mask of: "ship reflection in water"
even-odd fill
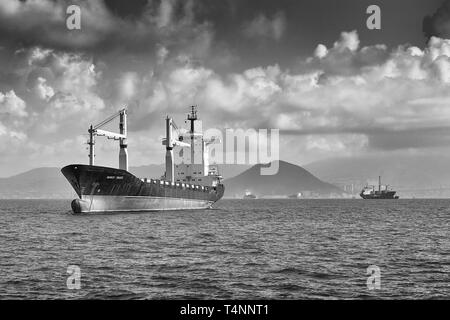
[[[360,196],[364,199],[397,199],[400,197],[395,195],[396,191],[388,189],[388,185],[385,185],[383,190],[381,183],[381,176],[379,176],[378,190],[375,190],[375,186],[367,186],[363,188],[360,194]]]

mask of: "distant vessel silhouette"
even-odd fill
[[[381,180],[381,176],[379,176],[378,190],[375,189],[375,186],[367,186],[363,188],[360,194],[360,196],[364,199],[397,199],[400,197],[395,195],[396,191],[388,189],[388,185],[385,186],[384,190],[382,190]]]
[[[302,193],[300,192],[293,194],[288,196],[288,198],[293,199],[298,199],[302,197]]]
[[[256,196],[249,191],[247,190],[245,193],[244,197],[242,198],[247,199],[256,199]]]

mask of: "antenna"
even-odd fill
[[[194,122],[198,119],[197,116],[197,106],[191,106],[191,112],[192,113],[188,114],[187,119],[188,120],[191,122],[191,128],[190,133],[194,134]]]

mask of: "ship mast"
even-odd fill
[[[165,160],[166,164],[166,172],[165,177],[167,181],[169,181],[173,182],[174,180],[174,173],[173,152],[173,148],[174,146],[172,136],[172,127],[173,123],[171,118],[167,116],[166,119],[166,156]]]
[[[187,120],[191,121],[190,122],[190,129],[191,147],[191,164],[194,164],[194,138],[195,122],[198,118],[197,117],[197,111],[196,106],[191,106],[191,112],[189,115],[188,113]]]
[[[381,192],[381,176],[379,176],[379,183],[378,188],[379,186],[378,190],[379,188],[379,192]]]

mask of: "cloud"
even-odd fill
[[[423,22],[423,28],[424,35],[428,38],[434,37],[446,38],[450,38],[450,1],[446,0],[437,10],[433,15],[429,15],[424,17]]]
[[[344,32],[329,50],[320,46],[311,57],[302,61],[298,71],[281,70],[278,65],[248,69],[240,73],[220,74],[189,59],[169,60],[163,64],[164,72],[148,74],[141,84],[147,89],[139,91],[138,98],[142,102],[140,107],[133,109],[138,120],[134,129],[145,128],[156,115],[166,113],[184,113],[187,105],[191,103],[198,104],[204,110],[203,119],[209,126],[224,127],[278,128],[285,134],[301,136],[320,135],[337,135],[343,146],[348,146],[346,135],[355,136],[363,142],[352,146],[383,148],[383,140],[390,149],[394,145],[402,149],[402,144],[387,144],[389,137],[445,126],[450,119],[450,112],[445,103],[450,99],[449,88],[450,39],[432,38],[425,49],[411,46],[401,46],[389,50],[384,44],[359,48],[359,39],[356,32]]]
[[[46,82],[48,81],[44,78],[40,77],[37,78],[37,83],[35,89],[36,93],[40,99],[48,101],[48,100],[55,95],[54,91],[52,87],[47,85]]]
[[[137,73],[135,72],[124,72],[118,81],[118,91],[119,95],[117,99],[118,99],[118,102],[126,102],[131,100],[136,95],[137,91],[137,87],[139,84],[139,78]]]
[[[319,44],[316,48],[314,52],[314,56],[320,59],[324,58],[328,53],[328,50],[326,46],[322,44]]]
[[[18,151],[28,143],[28,138],[26,130],[25,121],[29,118],[29,114],[27,110],[27,106],[24,100],[17,96],[14,90],[9,91],[4,93],[0,91],[0,162],[3,168],[8,168],[7,163],[3,163],[11,156],[13,157],[21,154]],[[22,155],[27,153],[28,149]]]
[[[347,50],[349,50],[353,52],[357,50],[359,47],[359,43],[360,43],[358,35],[356,31],[354,30],[355,31],[347,32],[342,32],[341,35],[340,40],[336,41],[334,44],[334,49],[340,52]]]
[[[244,24],[243,29],[244,35],[250,38],[266,38],[276,40],[280,40],[284,33],[286,26],[286,21],[285,14],[280,11],[275,13],[272,18],[267,17],[263,14],[260,14],[251,21]]]
[[[173,10],[174,1],[168,0],[164,1],[162,1],[158,11],[158,15],[156,17],[156,22],[158,27],[161,28],[166,27],[170,24],[172,20]]]
[[[349,150],[359,150],[368,146],[368,137],[362,134],[340,134],[335,136],[325,135],[310,135],[306,136],[306,141],[305,150],[309,152],[317,152],[326,155],[343,152],[347,152]]]
[[[6,115],[10,115],[14,117],[26,117],[28,114],[26,110],[26,104],[21,98],[17,96],[13,89],[8,92],[4,93],[0,92],[0,114]]]
[[[194,18],[195,2],[175,0],[151,1],[140,5],[141,15],[137,15],[132,18],[116,15],[104,1],[75,1],[29,0],[25,1],[15,0],[2,0],[0,4],[0,28],[1,42],[13,46],[32,47],[37,46],[50,49],[95,53],[107,53],[113,50],[123,51],[132,54],[146,54],[154,49],[156,44],[160,43],[168,48],[181,48],[190,42],[192,50],[204,42],[205,37],[211,36],[211,26],[207,23],[197,23]],[[67,15],[66,10],[68,6],[73,4],[81,6],[81,30],[68,30],[66,26]]]
[[[361,68],[365,68],[385,62],[388,57],[389,53],[385,45],[377,45],[364,47],[359,50],[360,38],[355,30],[350,32],[342,32],[339,40],[334,43],[332,47],[328,49],[324,44],[319,44],[315,49],[313,57],[301,62],[303,68],[316,69],[321,69],[326,77],[333,75],[349,75],[358,74]]]
[[[0,94],[0,107],[3,114],[8,114],[15,117],[14,121],[7,123],[17,123],[15,127],[25,131],[27,135],[44,141],[50,138],[46,135],[57,133],[60,138],[67,138],[81,132],[81,123],[75,119],[94,120],[99,111],[105,109],[105,97],[100,97],[98,89],[98,80],[102,77],[101,72],[96,71],[92,58],[73,53],[64,53],[38,47],[28,49],[24,49],[13,56],[10,62],[12,67],[6,65],[2,70],[7,73],[11,72],[8,68],[13,68],[12,70],[18,79],[13,90]]]
[[[260,127],[280,128],[282,133],[300,136],[324,136],[341,141],[332,142],[338,150],[343,149],[336,146],[348,146],[391,150],[411,147],[424,148],[447,143],[450,139],[440,139],[437,134],[427,134],[428,139],[416,139],[417,143],[407,143],[407,136],[420,136],[420,132],[438,132],[450,122],[450,111],[448,107],[450,78],[450,40],[433,37],[424,49],[412,46],[401,46],[389,50],[385,45],[377,45],[360,48],[357,32],[347,32],[327,50],[322,47],[314,52],[314,56],[302,62],[298,72],[283,71],[277,66],[253,68],[243,72],[221,76],[212,70],[188,65],[174,71],[160,87],[164,94],[158,96],[173,97],[171,104],[175,104],[179,97],[195,98],[198,103],[215,114],[209,123],[225,126]],[[318,150],[323,143],[317,143],[314,149]],[[185,79],[180,82],[174,79]]]
[[[163,64],[167,57],[169,53],[168,49],[165,47],[161,45],[159,45],[157,49],[157,55],[156,53],[157,59],[157,63],[161,65],[162,64]]]
[[[82,141],[88,125],[100,121],[125,104],[129,107],[130,150],[145,145],[147,149],[134,151],[134,163],[162,162],[164,152],[158,139],[163,135],[163,115],[172,113],[180,124],[189,105],[198,104],[200,117],[206,126],[218,128],[280,128],[287,156],[307,150],[307,157],[355,153],[370,150],[393,150],[405,148],[427,148],[431,146],[447,146],[450,142],[450,133],[444,130],[450,120],[450,40],[432,36],[424,48],[406,45],[390,48],[383,44],[362,47],[357,31],[342,32],[336,42],[319,44],[309,58],[301,58],[292,69],[282,69],[277,63],[234,72],[221,72],[205,63],[214,53],[214,33],[207,23],[194,23],[193,8],[178,1],[167,1],[164,5],[152,3],[135,22],[114,15],[100,4],[90,11],[103,10],[97,30],[87,39],[80,39],[81,47],[65,39],[60,39],[56,30],[47,43],[31,31],[32,22],[19,31],[46,45],[38,46],[30,44],[15,49],[7,63],[3,61],[1,78],[14,77],[13,88],[0,84],[0,109],[14,115],[13,122],[0,117],[0,133],[16,136],[16,141],[21,141],[20,152],[36,155],[44,145],[46,161],[50,161],[52,152],[58,152],[65,161],[71,161],[70,143],[77,144],[77,157],[86,161]],[[279,40],[285,28],[284,15],[280,12],[271,17],[261,15],[245,25],[246,36]],[[108,35],[119,35],[118,39],[130,54],[118,51],[98,56],[95,52],[108,40]],[[2,14],[8,17],[25,17],[27,7],[11,1],[1,3]],[[140,40],[152,47],[142,59],[136,59],[133,46]],[[98,150],[116,159],[116,145],[102,144]],[[121,39],[122,29],[138,27],[136,39]],[[31,1],[27,5],[42,6],[40,10],[46,12],[46,5]],[[180,30],[191,25],[196,31]],[[80,52],[74,48],[86,48]],[[150,25],[153,31],[145,30]]]

